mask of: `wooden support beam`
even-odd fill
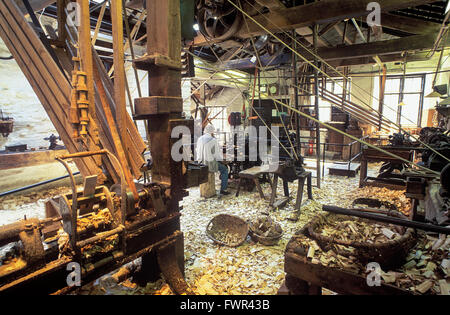
[[[182,172],[181,163],[174,161],[171,157],[171,129],[176,121],[172,118],[180,119],[181,115],[181,71],[168,66],[174,64],[181,64],[181,33],[180,0],[147,0],[147,34],[153,39],[147,41],[147,56],[157,56],[162,62],[149,62],[149,93],[154,98],[138,99],[134,101],[139,106],[144,105],[145,109],[144,114],[148,114],[149,105],[153,106],[156,111],[163,111],[162,107],[175,105],[172,109],[176,112],[156,115],[149,121],[150,149],[154,163],[152,171],[152,179],[156,182],[171,186],[171,193],[179,193],[180,189]]]
[[[92,45],[95,45],[97,40],[98,35],[100,30],[101,22],[102,24],[103,19],[106,9],[107,3],[109,2],[105,2],[102,6],[101,9],[97,22],[96,29],[95,27],[94,34],[92,40]]]
[[[114,68],[116,69],[114,75],[114,98],[116,106],[116,120],[118,127],[121,140],[124,141],[126,132],[125,123],[126,107],[125,84],[124,50],[123,33],[122,1],[111,1],[111,7],[110,9],[112,22],[113,32],[114,60]]]
[[[420,34],[435,33],[439,31],[441,25],[437,23],[429,22],[413,18],[396,15],[388,13],[383,13],[381,16],[381,23],[382,27],[398,30],[408,33],[413,34]]]
[[[322,28],[319,32],[318,35],[319,37],[325,35],[327,33],[336,26],[340,23],[340,21],[337,21],[329,23]]]
[[[318,2],[274,11],[262,15],[254,16],[256,23],[248,19],[248,28],[242,28],[236,35],[241,38],[248,38],[254,36],[259,36],[266,33],[257,23],[261,25],[272,32],[279,32],[280,30],[288,30],[313,25],[314,23],[321,24],[331,23],[337,21],[341,21],[348,18],[354,18],[368,15],[371,11],[367,11],[367,6],[373,0],[342,0],[338,1],[332,0],[326,0]],[[387,12],[416,6],[434,2],[436,0],[385,0],[380,2],[382,12]],[[200,46],[209,44],[203,39],[197,38],[194,43]]]
[[[118,128],[119,138],[124,147],[127,147],[126,138],[127,140],[127,119],[126,102],[125,87],[127,83],[125,75],[124,54],[123,18],[123,1],[111,1],[110,11],[112,23],[114,55],[114,65],[115,69],[114,74],[114,98],[116,106],[116,121]],[[118,156],[123,169],[126,169],[125,174],[128,186],[131,190],[136,201],[139,200],[137,191],[129,169],[129,163],[126,159],[125,154]],[[117,147],[118,153],[122,148]]]
[[[57,12],[58,18],[57,16],[58,24],[58,39],[60,42],[65,43],[65,40],[67,36],[66,30],[65,26],[67,17],[65,10],[67,4],[67,0],[57,0]]]
[[[264,7],[266,7],[271,11],[278,10],[286,8],[284,4],[279,0],[256,0],[256,2],[260,5]]]
[[[297,29],[296,28],[296,33],[304,37],[306,41],[308,41],[312,46],[314,42],[312,31],[310,27],[302,27]],[[321,39],[318,34],[317,39],[318,48],[319,47],[329,47],[329,45],[322,39]]]
[[[348,31],[348,21],[346,21],[344,26],[344,30],[341,30],[340,26],[339,25],[335,25],[334,28],[341,37],[343,39],[342,42],[343,44],[346,43],[350,45],[354,44],[353,43],[348,37],[347,35]]]
[[[39,11],[52,4],[57,1],[55,0],[29,0],[29,2],[34,12]],[[14,0],[14,1],[19,7],[24,14],[27,14],[27,11],[24,5],[22,0]]]
[[[326,60],[330,60],[349,59],[359,57],[369,57],[377,55],[386,55],[397,54],[406,51],[413,51],[431,49],[433,48],[436,38],[436,34],[428,34],[424,35],[417,35],[401,38],[391,40],[360,44],[334,48],[324,48],[317,50],[320,57]],[[308,59],[313,61],[313,56],[304,50],[299,52]],[[450,40],[446,39],[444,43],[446,47],[450,46]]]
[[[398,53],[394,54],[386,55],[379,56],[382,63],[389,63],[403,61],[409,62],[426,61],[430,59],[425,56],[429,53],[421,53],[408,56],[405,58],[402,53]],[[332,60],[328,62],[333,68],[342,67],[353,66],[374,64],[377,63],[372,57],[357,57],[353,58],[347,59]]]
[[[89,0],[76,0],[79,6],[81,11],[80,17],[81,17],[80,25],[78,28],[78,39],[81,61],[81,71],[86,72],[87,76],[87,82],[89,105],[89,114],[95,121],[96,119],[95,99],[94,94],[93,71],[93,61],[91,45],[90,21]],[[98,131],[94,129],[94,133],[97,137],[95,144],[99,144],[98,135]],[[96,158],[99,162],[100,158],[101,157],[97,156]]]

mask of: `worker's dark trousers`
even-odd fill
[[[221,191],[226,191],[228,186],[228,168],[223,164],[219,162],[218,164],[218,168],[221,176]]]

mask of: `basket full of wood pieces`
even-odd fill
[[[325,252],[331,250],[337,254],[348,257],[356,257],[358,261],[364,264],[371,262],[377,262],[383,267],[390,268],[394,268],[403,264],[410,249],[415,246],[417,240],[415,231],[412,229],[378,222],[366,219],[358,219],[348,216],[328,213],[328,214],[316,216],[313,220],[304,227],[305,235],[314,240]],[[388,212],[393,215],[392,211]]]
[[[272,220],[269,216],[261,216],[256,219],[250,222],[249,227],[249,233],[253,241],[261,243],[261,244],[271,246],[276,245],[283,235],[283,231],[280,225]]]
[[[245,241],[247,237],[249,230],[248,225],[246,221],[236,216],[225,214],[221,214],[211,219],[206,228],[206,235],[216,243],[227,246],[232,247],[236,247],[242,245]]]

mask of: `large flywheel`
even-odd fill
[[[240,28],[243,20],[242,14],[231,4],[226,0],[197,0],[197,20],[200,31],[206,38],[213,40],[223,41],[228,39],[235,35]]]

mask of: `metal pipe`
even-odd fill
[[[66,169],[69,175],[71,183],[72,190],[72,194],[71,217],[71,235],[70,242],[71,240],[72,249],[76,249],[77,235],[77,215],[78,203],[77,192],[76,183],[72,172],[69,166],[66,161],[59,157],[56,157],[56,160],[62,164]]]
[[[414,228],[437,233],[443,234],[450,235],[450,228],[445,227],[431,224],[413,221],[392,217],[380,215],[349,209],[340,208],[335,206],[331,206],[323,205],[322,207],[323,211],[331,212],[336,214],[347,215],[373,220],[381,222],[393,224],[407,227]]]
[[[60,180],[65,179],[69,177],[69,175],[65,175],[56,178],[40,182],[37,183],[12,190],[1,193],[0,192],[0,197],[2,197],[15,193],[23,191],[40,186],[50,183]],[[80,173],[81,172],[77,172],[72,175],[79,175]]]
[[[317,119],[319,119],[319,70],[318,72],[319,66],[319,61],[317,57],[318,31],[318,25],[316,22],[313,27],[313,43],[315,55],[314,60],[315,69],[314,70],[314,87],[315,101],[314,108]],[[321,140],[320,133],[320,124],[316,121],[316,136],[315,134],[316,142],[316,166],[317,186],[320,190],[321,184],[321,180],[320,157],[320,144]],[[300,114],[299,110],[296,114]]]
[[[81,248],[89,244],[95,243],[95,242],[104,240],[109,237],[118,234],[122,233],[125,229],[123,225],[118,225],[120,226],[112,230],[102,233],[100,233],[90,238],[77,242],[77,247]]]
[[[297,110],[299,110],[299,99],[298,82],[297,55],[293,52],[292,57],[293,76],[294,86],[294,105]],[[300,115],[296,113],[296,129],[297,153],[299,155],[301,154],[300,133]],[[297,44],[295,40],[294,45],[294,50],[297,51]],[[296,38],[296,30],[293,30],[293,37]]]

